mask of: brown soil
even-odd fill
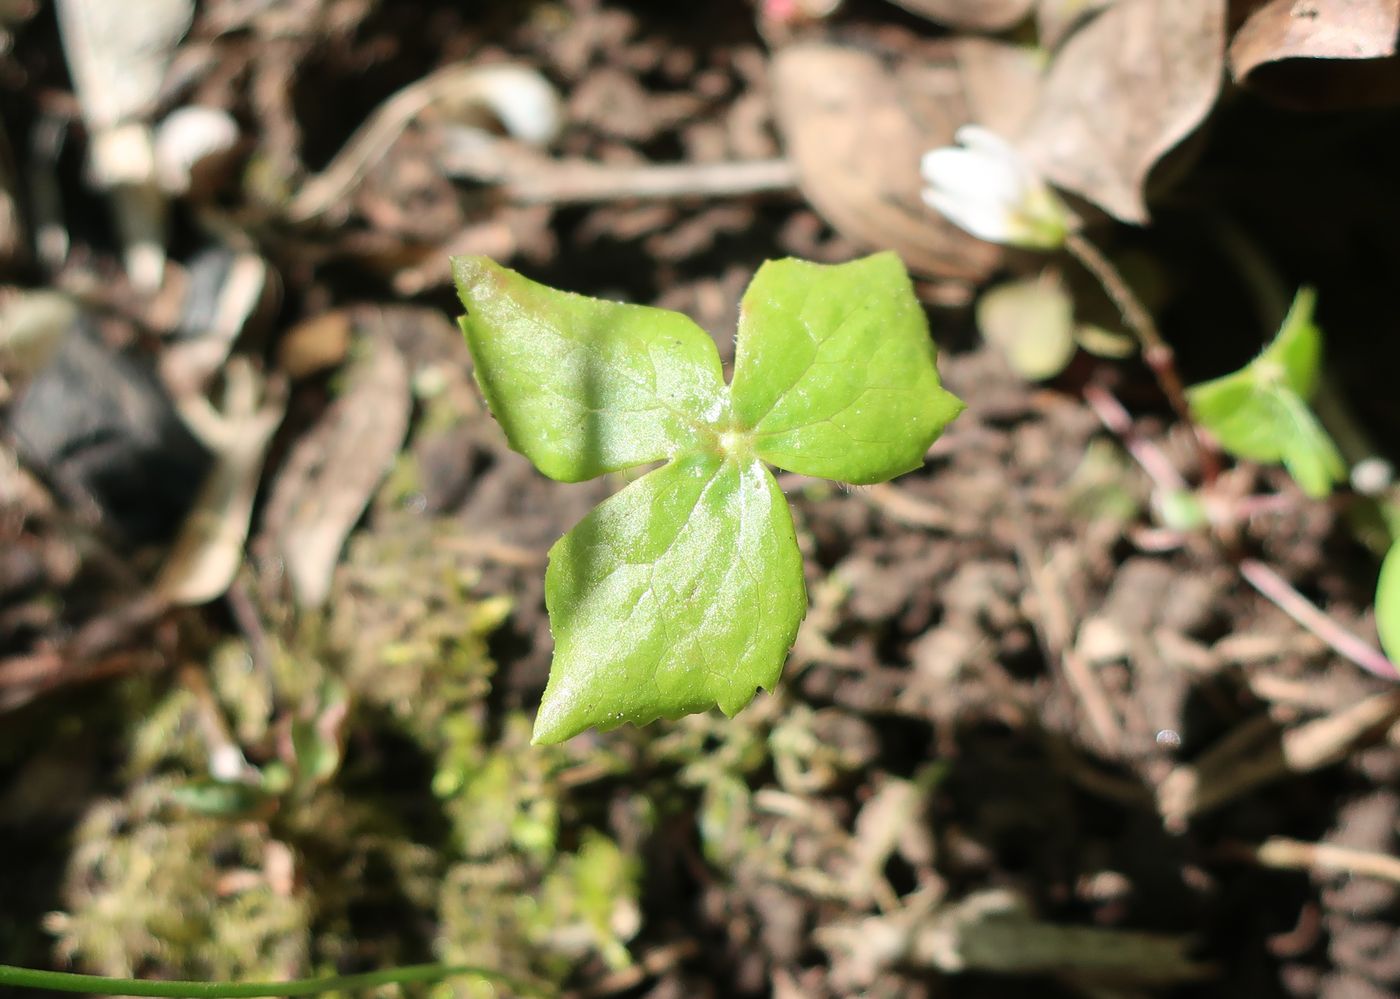
[[[1338,871],[1276,869],[1248,853],[1270,836],[1393,855],[1400,826],[1400,729],[1368,733],[1315,765],[1287,767],[1197,810],[1163,806],[1163,782],[1242,731],[1258,737],[1216,781],[1277,759],[1285,735],[1386,689],[1291,622],[1242,580],[1232,556],[1203,539],[1149,529],[1148,482],[1082,399],[1083,386],[1106,375],[1147,436],[1188,469],[1192,453],[1143,370],[1082,357],[1053,385],[1030,387],[974,336],[966,310],[935,308],[931,316],[946,384],[969,404],[919,471],[884,486],[847,490],[787,475],[813,606],[777,694],[750,707],[771,727],[793,717],[844,757],[832,779],[805,784],[771,760],[747,775],[757,839],[786,845],[767,860],[714,864],[703,854],[692,797],[643,844],[642,928],[632,953],[678,955],[612,990],[634,996],[1012,996],[1017,995],[1400,996],[1400,886]],[[513,57],[538,67],[565,92],[568,123],[557,152],[612,163],[760,158],[777,154],[764,46],[746,4],[573,3],[521,13],[517,5],[327,0],[313,30],[268,48],[251,29],[207,36],[212,55],[190,85],[238,114],[267,158],[322,168],[376,104],[450,59]],[[727,358],[739,294],[757,264],[775,256],[849,257],[861,249],[832,231],[795,195],[501,210],[433,175],[427,130],[398,144],[357,190],[346,224],[312,232],[281,226],[234,184],[221,195],[244,217],[285,287],[269,346],[298,321],[342,308],[363,316],[382,306],[418,332],[399,346],[413,372],[445,360],[464,376],[470,362],[449,325],[420,317],[456,311],[435,259],[463,232],[547,284],[683,310],[714,333]],[[148,578],[154,550],[115,567],[76,549],[59,498],[22,496],[24,532],[0,538],[0,678],[15,692],[0,731],[17,733],[0,760],[0,802],[14,802],[33,742],[60,700],[68,717],[121,684],[93,674],[166,669],[162,654],[189,635],[239,631],[228,605],[127,623],[128,577]],[[551,646],[542,597],[546,548],[617,483],[553,484],[512,451],[469,391],[454,412],[409,437],[420,485],[402,506],[461,526],[482,594],[510,595],[514,610],[490,642],[498,665],[491,710],[533,707],[547,672]],[[909,906],[947,906],[994,889],[1010,892],[1030,909],[1019,931],[1032,936],[1049,926],[1187,937],[1190,958],[1208,966],[1198,981],[1157,983],[1139,968],[1096,977],[1086,953],[1114,939],[1062,939],[1063,966],[1022,976],[1008,953],[959,973],[903,962],[865,975],[860,944],[831,945],[820,931]],[[1320,282],[1340,378],[1376,436],[1393,441],[1400,416],[1389,379],[1400,338],[1366,331],[1396,254],[1390,240],[1329,257],[1320,236],[1349,224],[1333,205],[1304,200],[1292,228],[1259,225],[1255,234],[1283,271]],[[60,841],[92,795],[113,785],[117,732],[100,726],[71,733],[76,783],[15,823],[0,820],[0,937],[4,958],[39,965],[51,959],[38,920],[60,901],[62,855],[39,844]],[[1249,354],[1248,306],[1197,223],[1211,212],[1189,204],[1120,243],[1147,254],[1176,291],[1163,313],[1190,380],[1225,370]],[[1244,526],[1239,541],[1355,632],[1368,635],[1375,564],[1344,524],[1341,504],[1310,503],[1280,473],[1259,473],[1286,500]],[[26,25],[5,63],[0,98],[18,157],[41,111],[67,91],[51,12]],[[1262,155],[1231,138],[1237,125],[1280,143],[1313,125],[1282,124],[1233,98],[1183,200],[1212,196]],[[32,683],[17,667],[104,614],[116,631],[89,665]],[[298,383],[264,482],[273,481],[298,438],[322,417],[335,386],[320,377]],[[117,279],[111,238],[101,223],[74,224],[75,267]],[[876,3],[848,5],[848,18],[927,31],[927,25]],[[904,810],[884,819],[873,808],[900,781],[918,790]],[[186,260],[198,241],[189,218],[179,217],[171,255]],[[258,600],[286,601],[282,585],[259,561]],[[1341,143],[1334,154],[1371,176],[1363,142]],[[580,990],[613,981],[594,963],[579,966]],[[423,267],[409,306],[397,281],[414,260]],[[625,774],[595,788],[617,800],[633,789]],[[246,4],[209,2],[198,26]],[[636,746],[652,736],[624,731],[598,744]],[[281,96],[263,78],[291,69],[294,82]],[[1245,219],[1262,212],[1262,196],[1233,202]]]

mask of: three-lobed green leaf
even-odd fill
[[[1227,451],[1240,458],[1267,463],[1282,462],[1301,488],[1312,497],[1328,496],[1334,484],[1346,476],[1346,465],[1340,453],[1308,405],[1318,380],[1321,351],[1321,332],[1313,320],[1314,292],[1301,288],[1275,339],[1254,360],[1238,371],[1190,388],[1188,395],[1194,417],[1215,436]]]
[[[880,482],[921,465],[925,451],[962,405],[941,387],[925,319],[900,260],[888,253],[833,267],[786,259],[763,265],[743,298],[733,385],[725,387],[718,353],[711,338],[684,316],[655,309],[605,302],[548,289],[482,257],[454,259],[456,285],[467,312],[462,321],[482,391],[511,444],[549,476],[571,482],[662,459],[667,461],[601,504],[553,546],[545,590],[556,652],[534,733],[535,742],[559,742],[593,725],[605,728],[718,708],[730,716],[776,682],[807,606],[801,561],[789,509],[765,461],[792,471],[858,483]]]

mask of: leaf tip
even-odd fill
[[[530,744],[537,746],[556,745],[564,742],[583,731],[587,726],[586,722],[580,723],[560,700],[550,697],[548,688],[534,722]]]
[[[716,704],[726,718],[732,718],[752,703],[760,690],[769,693],[776,682],[776,678],[772,683],[749,686],[744,689],[733,688],[727,693],[723,693],[716,696]]]

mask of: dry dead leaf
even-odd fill
[[[1293,58],[1331,59],[1375,59],[1395,54],[1397,33],[1400,29],[1400,0],[1273,0],[1251,14],[1232,39],[1229,50],[1230,69],[1235,79],[1242,79],[1262,64]]]
[[[1075,27],[1092,14],[1108,6],[1117,0],[1039,0],[1036,10],[1036,29],[1041,45],[1048,49],[1055,49]]]
[[[1216,101],[1223,72],[1226,0],[1119,0],[1070,37],[1048,70],[1043,97],[1020,148],[1051,182],[1082,195],[1123,221],[1141,224],[1149,220],[1142,187],[1152,166],[1196,127]]]
[[[985,278],[1001,261],[1000,249],[972,238],[925,206],[921,198],[920,156],[930,149],[951,143],[955,129],[969,120],[954,60],[910,62],[896,70],[870,51],[833,44],[809,42],[785,47],[774,56],[773,75],[777,119],[798,172],[799,185],[805,197],[841,233],[869,247],[896,250],[913,270],[927,275],[973,281]]]
[[[332,576],[345,541],[392,464],[404,441],[413,405],[409,367],[399,349],[387,335],[362,336],[361,348],[346,372],[346,388],[311,431],[298,442],[276,482],[268,503],[267,522],[298,603],[309,608],[321,606],[329,594]]]
[[[891,0],[897,5],[909,11],[944,25],[963,30],[986,31],[1000,31],[1011,27],[1027,17],[1035,0]]]
[[[1234,78],[1246,81],[1250,88],[1278,104],[1304,110],[1348,109],[1391,105],[1400,100],[1400,57],[1395,46],[1400,26],[1400,0],[1271,0],[1252,12],[1235,34],[1229,49],[1229,65]]]
[[[1022,133],[1030,121],[1040,100],[1044,79],[1045,61],[1038,49],[975,36],[956,39],[954,50],[971,120],[1005,137],[1012,138]]]

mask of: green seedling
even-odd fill
[[[853,484],[879,483],[919,467],[930,444],[963,405],[941,386],[924,314],[899,258],[888,252],[834,267],[787,259],[764,264],[742,298],[732,382],[728,386],[711,336],[684,315],[657,309],[597,300],[549,289],[479,256],[454,259],[454,277],[466,314],[460,321],[474,359],[477,382],[512,446],[549,477],[570,483],[649,463],[664,462],[600,504],[551,548],[546,578],[546,601],[555,643],[554,661],[532,737],[536,743],[557,743],[593,726],[608,728],[719,708],[731,716],[776,682],[807,606],[800,555],[787,502],[767,466]]]
[[[1327,497],[1335,483],[1345,478],[1347,470],[1341,454],[1308,405],[1318,380],[1321,351],[1321,333],[1313,319],[1315,293],[1309,288],[1300,289],[1276,337],[1254,360],[1238,371],[1191,388],[1187,394],[1194,417],[1217,438],[1223,448],[1236,457],[1266,463],[1282,463],[1302,489],[1313,498]]]
[[[1392,663],[1400,664],[1400,539],[1391,546],[1383,562],[1377,586],[1375,602],[1377,628],[1383,650]]]

